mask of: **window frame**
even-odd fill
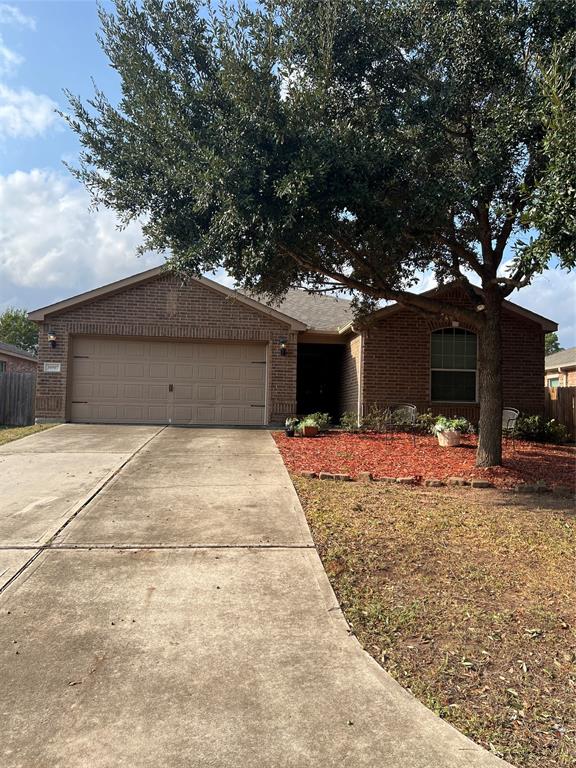
[[[0,360],[0,373],[8,372],[7,371],[7,362],[4,360]]]
[[[434,329],[430,332],[429,357],[429,399],[431,404],[454,404],[475,405],[479,405],[479,382],[478,369],[479,341],[478,334],[466,328],[460,328],[460,326],[442,326],[444,327]],[[447,330],[454,330],[458,328],[474,336],[476,340],[476,366],[474,369],[458,368],[432,368],[432,337],[434,333]],[[473,371],[475,375],[475,400],[436,400],[432,398],[432,377],[434,371],[444,371],[469,373]]]

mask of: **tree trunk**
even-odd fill
[[[476,457],[476,466],[485,467],[500,465],[502,461],[502,410],[503,406],[502,379],[501,299],[497,292],[487,290],[485,294],[485,325],[479,336],[479,363],[478,367],[480,410],[478,447]]]

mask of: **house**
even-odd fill
[[[158,267],[29,313],[39,325],[40,343],[36,412],[38,421],[252,425],[280,424],[287,416],[321,410],[337,417],[346,410],[360,415],[374,404],[412,402],[420,409],[478,418],[477,336],[468,328],[438,319],[430,320],[396,304],[377,311],[366,328],[355,328],[350,301],[294,290],[276,307],[205,278],[191,279],[185,284]],[[543,412],[544,334],[557,328],[555,323],[507,301],[502,318],[504,345],[503,371],[505,403],[530,413]],[[443,287],[443,299],[461,303],[469,301],[458,286]]]
[[[548,387],[557,387],[576,386],[576,347],[572,347],[546,356],[545,361],[545,385]]]
[[[35,355],[14,345],[0,342],[0,373],[6,372],[29,373],[36,373],[37,367],[37,359]]]

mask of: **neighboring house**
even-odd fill
[[[35,355],[16,346],[2,342],[0,342],[0,373],[7,372],[30,373],[36,373],[37,369],[37,359]]]
[[[572,347],[546,356],[545,361],[545,385],[548,387],[555,387],[576,386],[576,347]]]
[[[278,424],[291,415],[323,410],[338,418],[343,411],[364,414],[373,404],[414,403],[419,409],[478,418],[477,338],[468,328],[440,319],[428,319],[396,304],[377,311],[367,329],[356,329],[349,300],[292,290],[276,308],[207,279],[191,279],[184,285],[159,267],[29,313],[39,325],[40,342],[36,413],[38,421],[252,425]],[[530,413],[543,412],[544,334],[558,328],[553,322],[506,301],[502,319],[504,347],[503,366],[505,403]],[[450,285],[442,289],[443,300],[461,303],[469,301],[461,289]]]

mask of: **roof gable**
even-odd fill
[[[519,315],[540,325],[545,332],[550,332],[555,331],[559,328],[556,322],[544,317],[510,301],[504,300],[503,307],[514,314]],[[370,316],[370,320],[382,319],[388,316],[404,309],[409,309],[411,308],[396,302],[377,310]],[[459,287],[454,283],[450,283],[421,293],[419,295],[432,297],[444,293],[451,291]],[[480,298],[483,294],[481,288],[472,285],[473,289]],[[340,329],[340,333],[350,330],[353,325],[353,321],[346,326]]]
[[[28,316],[32,321],[41,322],[50,317],[71,311],[80,306],[95,302],[124,292],[141,285],[169,276],[169,272],[164,267],[157,267],[83,293],[30,312]],[[296,330],[303,330],[307,328],[306,324],[297,319],[264,304],[239,292],[228,288],[214,281],[204,277],[190,278],[190,282],[195,282],[224,296],[263,314],[270,316]]]

